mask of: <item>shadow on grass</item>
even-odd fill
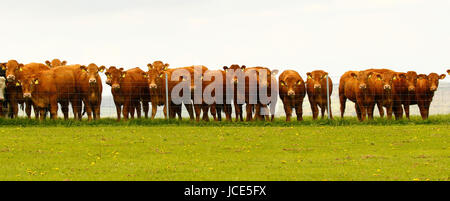
[[[221,121],[223,122],[211,121],[207,122],[203,121],[199,122],[191,121],[186,119],[182,120],[174,120],[156,119],[152,120],[148,119],[135,119],[117,122],[115,118],[103,118],[100,120],[90,122],[84,119],[81,121],[70,120],[64,121],[64,119],[39,121],[34,119],[19,118],[15,119],[10,119],[0,118],[0,126],[20,126],[24,127],[29,126],[63,126],[67,127],[88,126],[191,126],[212,127],[223,126],[238,127],[261,126],[289,127],[294,126],[336,126],[371,125],[383,126],[396,125],[405,125],[450,124],[450,115],[433,115],[427,120],[422,120],[420,116],[412,116],[410,121],[406,119],[398,120],[388,120],[384,118],[376,118],[371,121],[359,122],[356,117],[335,118],[334,120],[322,119],[324,120],[314,120],[310,117],[305,117],[304,121],[298,122],[296,121],[286,122],[283,117],[277,118],[272,122],[257,121],[247,122],[234,122]]]

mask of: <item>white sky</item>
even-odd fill
[[[198,0],[123,1],[83,0],[67,2],[58,0],[22,1],[9,1],[1,0],[0,22],[2,33],[0,37],[0,61],[15,59],[22,63],[43,62],[48,59],[57,58],[67,60],[69,64],[88,64],[93,62],[100,65],[130,68],[138,66],[146,71],[146,64],[155,60],[161,60],[168,63],[173,67],[201,64],[213,69],[236,63],[251,66],[260,65],[275,69],[295,69],[304,77],[306,72],[316,69],[326,69],[336,80],[343,72],[374,67],[378,68],[385,67],[400,71],[415,70],[420,73],[436,72],[440,74],[450,67],[450,1],[446,0],[332,0],[290,1]]]

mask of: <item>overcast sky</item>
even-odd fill
[[[130,68],[138,66],[146,71],[146,64],[155,60],[161,60],[168,63],[173,67],[201,64],[213,69],[236,63],[251,66],[259,65],[275,69],[295,69],[304,77],[306,72],[316,69],[324,69],[337,78],[345,71],[369,68],[389,68],[399,71],[415,70],[420,73],[436,72],[440,74],[450,67],[450,1],[438,0],[429,1],[421,0],[324,0],[298,1],[190,0],[132,1],[90,0],[66,1],[54,0],[26,1],[16,0],[14,1],[1,1],[0,23],[2,27],[0,57],[1,62],[11,59],[15,59],[22,63],[43,62],[48,59],[57,58],[67,60],[69,64],[85,64],[94,63],[107,66],[114,65],[119,67]]]

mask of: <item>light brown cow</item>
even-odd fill
[[[67,60],[66,62],[65,60],[61,62],[59,59],[56,58],[51,61],[51,62],[48,60],[45,61],[46,65],[51,68],[54,67],[61,66],[65,66],[67,64]]]
[[[29,76],[49,69],[49,67],[43,64],[39,63],[32,63],[24,65],[19,63],[15,60],[10,60],[6,65],[6,77],[9,85],[7,88],[9,94],[11,94],[10,104],[12,108],[12,117],[17,117],[18,113],[18,104],[25,102],[25,111],[29,119],[31,116],[32,101],[30,99],[26,100],[23,99],[22,87],[21,86],[22,79],[29,77]],[[39,114],[35,109],[36,118],[38,118]]]
[[[376,72],[362,71],[348,71],[341,76],[339,86],[340,107],[341,113],[341,118],[345,117],[344,116],[346,100],[348,99],[355,103],[355,108],[357,115],[359,121],[364,121],[368,113],[368,108],[373,108],[375,104],[375,98],[373,93],[369,93],[372,88],[370,85],[369,79],[377,79]]]
[[[447,76],[444,74],[439,75],[435,73],[431,73],[428,75],[422,74],[418,75],[418,78],[416,88],[416,92],[417,104],[418,104],[421,115],[424,120],[428,118],[429,116],[429,109],[435,92],[438,88],[440,79],[443,79]]]
[[[298,72],[291,70],[286,70],[280,74],[279,79],[279,96],[283,103],[286,116],[286,121],[290,121],[292,113],[292,108],[294,108],[297,116],[297,120],[299,121],[303,120],[303,114],[302,107],[304,98],[306,94],[306,90],[304,81]]]
[[[76,112],[80,106],[78,91],[76,91],[76,75],[75,66],[61,66],[52,68],[49,70],[42,71],[27,77],[23,78],[22,86],[24,99],[32,100],[36,110],[40,113],[40,117],[41,121],[45,118],[45,114],[49,109],[52,119],[57,119],[58,102],[61,106],[61,109],[64,115],[64,119],[68,120],[69,103],[72,103],[72,109],[74,112],[74,119],[78,119],[78,115]]]
[[[85,110],[88,116],[88,120],[91,121],[93,116],[94,120],[98,120],[100,117],[100,109],[102,97],[102,84],[101,79],[98,72],[102,72],[106,69],[104,65],[99,67],[96,64],[92,63],[87,66],[80,66],[82,72],[79,76],[77,86],[82,100],[85,106]]]
[[[121,117],[121,111],[123,116],[124,120],[128,120],[130,114],[132,119],[134,117],[134,113],[136,109],[138,118],[140,118],[141,114],[141,109],[140,102],[142,99],[144,112],[146,117],[148,116],[148,103],[150,100],[148,87],[147,82],[143,76],[142,76],[145,72],[138,67],[124,71],[123,68],[118,69],[112,65],[105,73],[110,79],[111,89],[116,107],[117,115],[117,120],[120,121]]]
[[[333,86],[331,78],[329,78],[328,73],[322,70],[315,70],[317,71],[308,72],[307,74],[306,89],[311,108],[313,115],[313,120],[317,119],[319,111],[318,108],[319,106],[321,109],[321,118],[324,119],[324,114],[327,109],[327,78],[328,80],[328,88],[330,97],[331,97]],[[331,104],[331,100],[329,98],[330,108],[330,117],[332,118]]]

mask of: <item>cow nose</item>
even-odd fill
[[[112,88],[118,90],[116,89],[120,89],[120,85],[118,84],[114,84],[113,83]]]
[[[360,89],[366,89],[366,84],[362,83],[364,84],[360,84],[360,87],[359,85]]]
[[[433,86],[429,89],[432,91],[436,91],[437,87],[435,86]]]
[[[157,85],[155,84],[151,84],[150,83],[149,88],[154,89],[158,88],[157,87]]]
[[[314,89],[321,89],[321,85],[319,84],[315,84],[314,87]]]
[[[415,87],[414,86],[410,86],[408,89],[409,92],[414,92],[415,91]]]
[[[13,75],[8,75],[7,78],[8,81],[10,82],[15,80],[15,76]]]
[[[287,94],[289,95],[287,96],[294,96],[295,94],[296,93],[292,90],[289,90]]]
[[[31,93],[24,93],[23,96],[25,98],[31,98],[32,97]]]
[[[95,84],[96,83],[96,79],[89,79],[89,83],[91,84]]]
[[[384,89],[386,90],[390,90],[391,88],[391,86],[389,85],[384,85]]]

